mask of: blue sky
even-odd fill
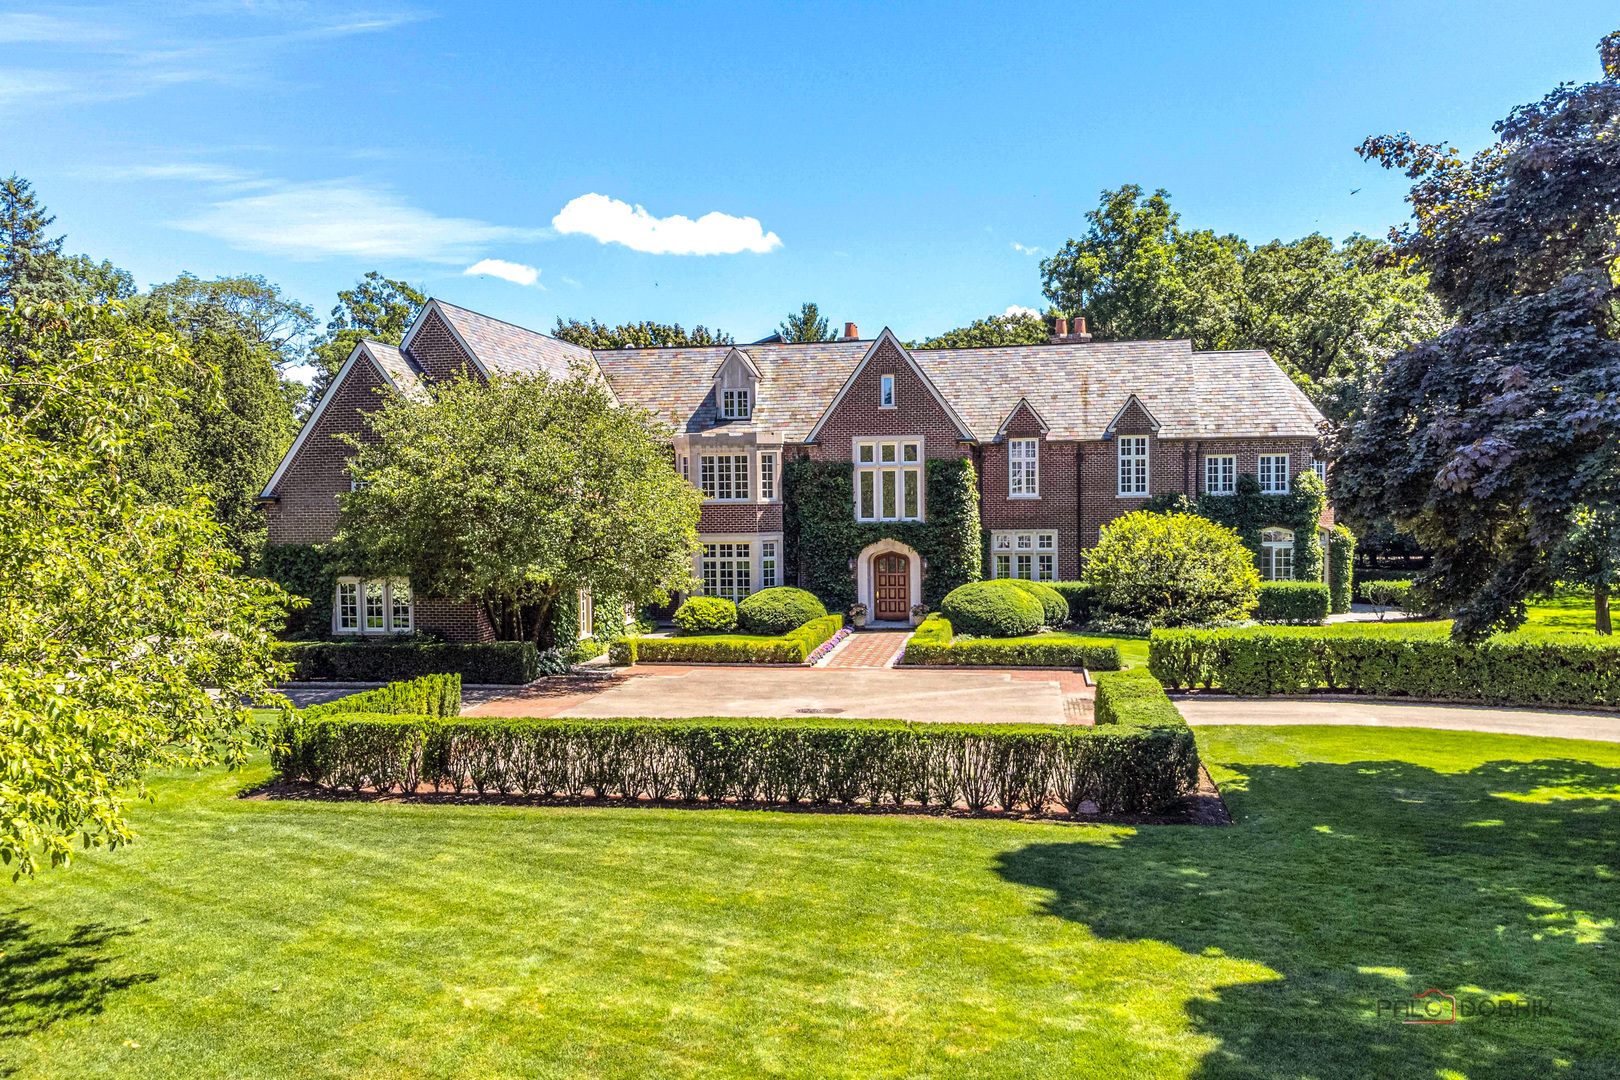
[[[1352,150],[1366,135],[1401,130],[1473,149],[1489,141],[1492,121],[1562,81],[1597,77],[1596,41],[1620,24],[1612,3],[825,5],[308,4],[275,2],[0,3],[0,169],[30,178],[77,250],[115,261],[145,285],[179,274],[263,273],[325,316],[337,290],[374,267],[452,301],[543,330],[561,316],[705,323],[753,340],[808,298],[834,319],[919,338],[1016,305],[1042,307],[1037,260],[1080,231],[1101,189],[1130,182],[1169,190],[1184,222],[1263,241],[1312,233],[1378,235],[1406,216],[1403,178],[1361,163]]]

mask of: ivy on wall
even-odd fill
[[[833,612],[845,610],[856,601],[856,582],[848,563],[866,547],[882,539],[893,539],[914,548],[927,563],[922,588],[924,602],[935,608],[950,589],[981,576],[981,533],[976,473],[969,459],[929,459],[925,466],[926,522],[860,522],[855,519],[853,496],[853,465],[846,462],[819,462],[799,457],[786,463],[783,472],[785,562],[797,585],[815,594]]]
[[[1236,493],[1232,495],[1200,495],[1195,500],[1179,493],[1156,496],[1144,503],[1143,509],[1152,512],[1191,512],[1232,528],[1260,563],[1260,534],[1266,528],[1287,528],[1294,533],[1294,575],[1296,580],[1315,581],[1322,579],[1323,551],[1318,533],[1320,518],[1326,506],[1325,488],[1314,470],[1305,470],[1295,476],[1289,493],[1284,495],[1261,494],[1258,477],[1252,474],[1239,474],[1236,479]]]
[[[286,623],[285,634],[295,637],[306,636],[329,637],[337,574],[325,545],[295,544],[267,544],[263,550],[260,573],[291,594],[309,600],[308,606],[290,612]]]

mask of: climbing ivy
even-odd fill
[[[1296,474],[1289,494],[1261,494],[1257,476],[1241,473],[1236,479],[1236,493],[1232,495],[1200,495],[1195,500],[1179,493],[1156,496],[1144,503],[1143,509],[1152,512],[1187,512],[1194,513],[1234,529],[1259,563],[1261,553],[1259,536],[1264,529],[1278,527],[1292,530],[1294,537],[1294,572],[1296,580],[1313,581],[1322,578],[1323,552],[1318,533],[1320,518],[1326,506],[1325,488],[1313,469]]]
[[[866,547],[882,539],[893,539],[914,548],[927,562],[922,585],[924,602],[935,608],[950,589],[981,576],[981,535],[976,473],[969,459],[930,459],[925,466],[927,522],[857,522],[853,502],[853,465],[846,462],[820,462],[801,458],[786,462],[782,478],[785,508],[784,542],[787,567],[796,584],[819,597],[831,612],[844,611],[856,601],[856,584],[848,563]]]
[[[290,594],[308,599],[308,606],[290,611],[284,633],[288,636],[329,637],[337,573],[325,545],[297,544],[267,544],[263,550],[260,567],[260,575],[274,582]]]

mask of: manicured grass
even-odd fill
[[[1595,635],[1595,607],[1591,589],[1561,589],[1554,596],[1536,599],[1528,604],[1528,619],[1521,632],[1555,635],[1570,634]]]
[[[1608,1077],[1620,1072],[1620,952],[1612,942],[1620,861],[1620,746],[1455,733],[1343,728],[1204,729],[1198,740],[1237,817],[1233,828],[1107,826],[750,812],[240,801],[230,797],[240,780],[215,773],[160,780],[156,805],[137,810],[141,843],[10,888],[0,920],[0,1071],[14,1077],[1014,1077],[1095,1078]],[[1552,1017],[1413,1028],[1376,1016],[1377,1004],[1430,988],[1551,1000]]]

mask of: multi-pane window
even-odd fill
[[[701,567],[705,595],[722,597],[736,602],[748,596],[751,591],[751,545],[746,543],[705,544]]]
[[[1205,489],[1208,494],[1219,495],[1235,494],[1235,483],[1236,469],[1234,456],[1210,456],[1206,458],[1206,472]]]
[[[679,459],[680,469],[681,476],[683,480],[690,482],[689,457],[685,455],[681,455]]]
[[[1038,498],[1038,439],[1014,439],[1009,441],[1009,496],[1017,498]]]
[[[1119,439],[1119,469],[1118,492],[1119,496],[1144,496],[1148,494],[1148,438],[1143,436],[1128,436]]]
[[[727,501],[749,500],[749,463],[747,454],[730,455],[705,455],[700,457],[700,486],[706,498]]]
[[[1042,581],[1056,581],[1056,565],[1057,533],[1048,531],[1004,532],[992,532],[992,576],[996,578],[1019,578]]]
[[[856,517],[861,520],[921,520],[924,512],[922,483],[923,477],[920,442],[858,442],[855,446]]]
[[[1260,455],[1258,459],[1258,478],[1262,493],[1271,494],[1287,494],[1289,489],[1289,457],[1285,455]]]
[[[761,454],[759,462],[759,477],[760,499],[767,501],[775,500],[776,459],[774,454]]]
[[[1320,460],[1314,460],[1311,465],[1312,470],[1316,473],[1318,477],[1325,485],[1326,481],[1327,462]]]
[[[888,408],[895,407],[894,375],[882,375],[880,382],[880,407]]]
[[[413,598],[409,583],[402,582],[345,580],[337,583],[334,611],[334,629],[340,633],[409,633],[413,628]]]
[[[727,419],[737,419],[748,418],[751,414],[750,389],[723,389],[722,394],[722,416]]]
[[[1262,554],[1260,570],[1262,578],[1269,581],[1286,581],[1293,580],[1294,533],[1290,530],[1279,528],[1272,528],[1261,531],[1261,550]]]
[[[763,541],[761,545],[760,588],[773,588],[778,585],[777,572],[777,541]]]

